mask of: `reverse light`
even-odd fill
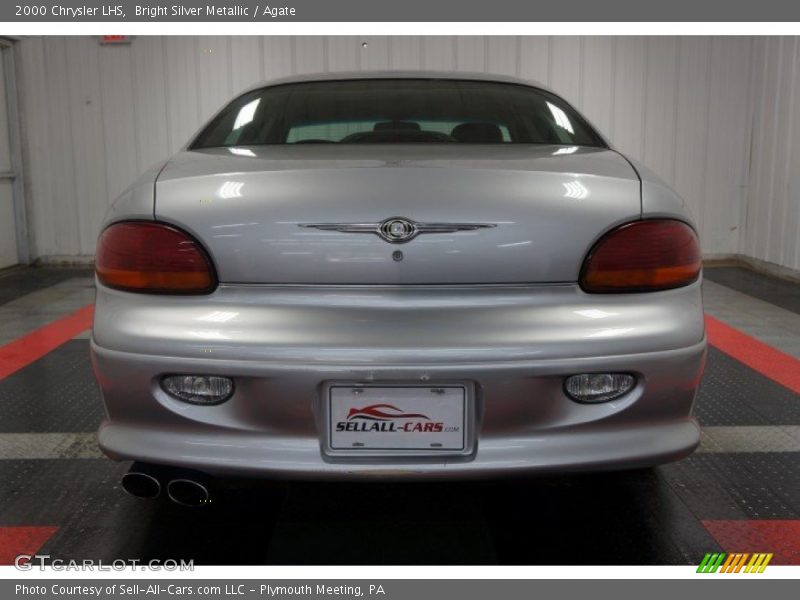
[[[199,294],[210,293],[216,286],[216,279],[211,262],[201,245],[188,234],[172,226],[160,223],[141,221],[130,221],[112,224],[103,231],[98,241],[96,257],[96,272],[100,282],[109,287],[127,291],[145,293]]]
[[[584,291],[594,293],[646,292],[670,289],[685,286],[698,279],[701,269],[701,254],[697,235],[689,225],[681,221],[669,219],[653,219],[633,222],[621,226],[607,233],[594,246],[585,260],[580,277],[580,285]]]
[[[619,397],[625,394],[635,386],[635,378],[630,374],[607,373],[591,373],[570,376],[565,381],[564,387],[566,394],[572,399],[584,403],[598,403],[608,401]]]
[[[192,404],[207,405],[219,404],[230,398],[233,393],[234,388],[232,379],[226,377],[202,375],[170,375],[162,378],[161,387],[166,393],[175,398]]]

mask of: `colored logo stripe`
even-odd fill
[[[746,568],[744,572],[759,573],[763,573],[766,567],[772,559],[773,555],[772,553],[765,554],[761,553],[762,554],[755,554]]]
[[[773,556],[772,553],[733,553],[729,554],[723,553],[706,553],[696,572],[701,573],[737,573],[741,572],[746,573],[763,573]]]
[[[698,567],[697,572],[702,573],[715,573],[726,556],[726,553],[707,553]]]

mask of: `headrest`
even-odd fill
[[[419,123],[404,121],[388,121],[384,122],[376,122],[373,128],[373,131],[383,131],[392,130],[397,131],[399,130],[408,131],[412,130],[419,131],[420,127]]]
[[[493,123],[467,122],[457,126],[451,131],[451,136],[460,142],[477,143],[495,143],[503,141],[502,133],[499,127]]]

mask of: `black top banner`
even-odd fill
[[[269,0],[225,0],[204,2],[196,0],[169,0],[165,2],[133,0],[102,2],[87,0],[13,1],[0,3],[0,21],[5,22],[185,22],[244,21],[265,22],[284,21],[307,22],[614,22],[800,22],[800,3],[786,0],[760,0],[756,2],[744,0],[565,0],[557,2],[550,0],[284,0],[274,3]]]

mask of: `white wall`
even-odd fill
[[[549,85],[579,107],[619,148],[639,158],[677,188],[694,210],[707,256],[738,253],[745,206],[751,113],[750,66],[755,41],[750,38],[716,37],[303,37],[135,37],[131,46],[101,47],[93,37],[26,38],[20,42],[21,100],[28,177],[26,181],[34,242],[33,255],[45,257],[91,255],[104,211],[111,200],[146,167],[179,148],[209,115],[238,91],[256,81],[293,73],[365,69],[418,68],[497,72],[535,79]]]
[[[14,196],[14,180],[12,175],[14,168],[10,143],[5,77],[5,64],[0,54],[0,269],[6,267],[18,264]],[[5,52],[0,45],[0,53]]]
[[[797,37],[785,38],[757,38],[754,46],[752,100],[754,109],[750,184],[748,189],[745,220],[746,230],[741,249],[744,255],[800,271],[800,72],[800,44]]]

